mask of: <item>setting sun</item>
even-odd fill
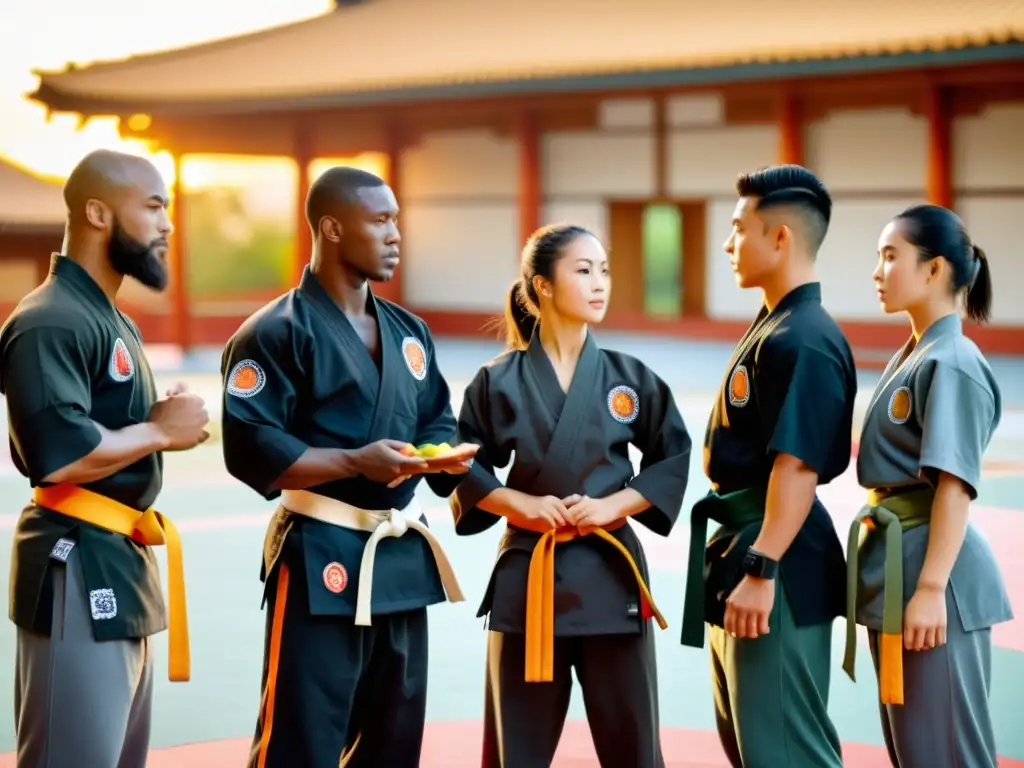
[[[116,117],[95,118],[83,123],[74,115],[48,114],[44,107],[24,97],[38,84],[33,70],[60,70],[71,61],[82,64],[189,45],[296,21],[325,12],[334,5],[328,0],[294,0],[284,3],[268,0],[206,2],[202,0],[186,0],[174,5],[141,5],[123,0],[106,0],[86,5],[65,0],[39,0],[34,3],[13,3],[4,9],[4,23],[0,28],[0,155],[42,177],[63,180],[82,156],[97,148],[116,149],[152,158],[169,185],[174,181],[173,159],[165,152],[153,154],[145,142],[121,139]],[[204,168],[203,160],[184,163],[187,184],[221,183],[222,165]],[[238,177],[245,174],[246,162],[233,162],[228,173]],[[137,115],[131,118],[134,125],[148,116]]]

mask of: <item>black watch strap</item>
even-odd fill
[[[779,562],[768,557],[762,553],[751,547],[748,549],[743,561],[743,572],[754,577],[772,580],[777,577],[779,569]]]

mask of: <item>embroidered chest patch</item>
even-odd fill
[[[634,423],[639,414],[640,401],[637,392],[629,386],[621,385],[610,390],[607,397],[607,405],[610,415],[617,421],[624,424]]]
[[[135,367],[126,345],[122,338],[118,337],[114,344],[109,363],[109,374],[114,381],[121,382],[129,381],[133,376],[135,371]]]
[[[403,358],[409,370],[415,379],[421,381],[425,378],[427,370],[427,366],[425,349],[420,341],[413,337],[405,337],[402,342],[402,352]]]
[[[90,591],[90,605],[92,618],[95,620],[103,620],[116,618],[117,612],[117,605],[116,598],[112,589],[105,588]]]
[[[331,562],[324,568],[323,575],[323,581],[326,588],[329,591],[336,594],[341,593],[346,588],[348,581],[348,575],[344,566],[337,562]]]
[[[746,405],[750,398],[750,381],[748,371],[744,365],[739,365],[734,370],[729,379],[728,386],[728,391],[729,401],[733,406],[742,407]]]
[[[910,389],[904,385],[894,390],[889,399],[887,410],[889,419],[895,424],[900,425],[908,421],[912,410],[912,399]]]
[[[227,392],[237,397],[248,398],[254,396],[264,388],[266,381],[266,376],[262,368],[254,361],[249,358],[238,363],[232,368],[228,380]]]

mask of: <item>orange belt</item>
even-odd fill
[[[130,538],[139,543],[151,546],[166,545],[168,566],[169,679],[177,683],[190,680],[190,656],[182,549],[179,533],[170,520],[152,508],[141,512],[104,496],[74,485],[59,484],[47,487],[33,488],[33,501],[37,505],[92,525]]]
[[[576,539],[582,535],[577,528],[564,528],[545,532],[535,546],[530,563],[527,586],[525,639],[526,653],[525,682],[550,682],[553,677],[554,653],[554,557],[556,545]],[[640,615],[645,620],[654,618],[662,629],[667,628],[667,623],[655,605],[653,599],[640,571],[628,549],[605,529],[597,528],[592,533],[613,545],[624,557],[632,570],[641,594]]]

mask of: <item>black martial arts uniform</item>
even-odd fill
[[[853,357],[841,330],[822,306],[819,283],[808,283],[793,290],[770,312],[763,307],[735,350],[709,420],[705,441],[705,469],[714,490],[694,507],[682,644],[703,647],[704,621],[711,625],[712,668],[718,729],[725,750],[735,768],[841,767],[840,742],[826,711],[830,678],[831,623],[845,608],[845,559],[832,519],[818,498],[782,560],[768,634],[755,639],[734,639],[723,632],[726,601],[743,577],[743,558],[761,531],[768,481],[779,453],[795,456],[819,474],[819,484],[826,484],[846,470],[850,460],[852,417],[857,385]],[[708,518],[721,524],[704,548]]]
[[[372,624],[358,627],[357,599],[361,586],[360,566],[370,533],[311,518],[289,504],[287,491],[267,533],[262,571],[268,603],[262,701],[249,764],[255,768],[335,768],[344,750],[350,766],[418,767],[424,725],[427,679],[427,606],[447,599],[428,541],[416,532],[379,542],[372,571]],[[223,450],[228,472],[270,500],[282,495],[274,483],[309,448],[357,449],[383,438],[416,444],[452,442],[456,426],[447,385],[438,368],[430,331],[420,319],[393,303],[369,295],[379,328],[381,362],[379,367],[345,315],[307,267],[299,286],[246,320],[227,345],[223,355]],[[359,476],[308,488],[320,501],[335,500],[362,510],[402,510],[413,500],[418,476],[391,488]],[[435,493],[446,497],[462,477],[431,473],[426,480]]]
[[[537,533],[508,527],[478,615],[490,614],[483,767],[530,768],[549,765],[558,744],[569,702],[573,668],[582,688],[591,730],[601,764],[609,768],[654,768],[664,764],[660,743],[655,653],[649,620],[656,609],[638,582],[648,582],[647,563],[631,523],[609,531],[570,540],[561,536],[553,553],[553,600],[546,606],[553,624],[545,627],[551,656],[531,647],[538,641],[536,604],[529,605],[528,593],[541,594],[529,573],[545,543]],[[668,386],[644,365],[628,355],[601,350],[588,335],[567,394],[563,390],[536,333],[526,351],[511,351],[480,370],[467,389],[459,420],[459,440],[481,446],[468,477],[451,498],[457,533],[467,535],[484,531],[500,519],[476,506],[501,484],[492,471],[515,458],[505,485],[533,496],[581,494],[600,499],[628,487],[638,491],[652,506],[632,519],[667,537],[680,511],[688,479],[691,440]],[[630,443],[642,452],[641,472],[636,475],[627,450]]]
[[[146,638],[168,627],[155,553],[143,543],[32,502],[22,512],[14,532],[9,615],[18,628],[15,711],[20,767],[142,766],[148,754],[153,665]],[[103,291],[75,261],[55,254],[47,280],[21,301],[0,330],[0,391],[6,396],[10,445],[14,464],[36,490],[35,501],[51,503],[42,493],[64,493],[42,479],[91,453],[102,441],[96,424],[113,431],[146,421],[157,393],[135,323],[114,307]],[[75,498],[89,492],[141,512],[154,502],[162,485],[162,456],[155,452],[105,478],[84,485]],[[81,505],[64,511],[78,514]]]

